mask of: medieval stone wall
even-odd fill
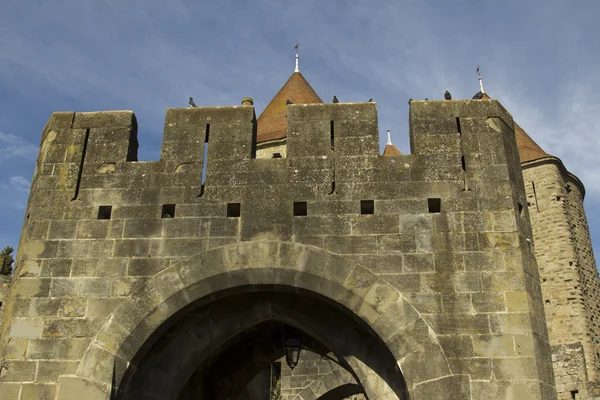
[[[295,105],[288,106],[287,159],[253,159],[252,139],[256,122],[252,106],[168,109],[160,161],[136,162],[136,122],[132,112],[55,113],[45,127],[12,287],[2,330],[2,353],[4,360],[0,389],[7,399],[72,399],[85,392],[89,399],[107,399],[130,369],[142,370],[137,351],[148,351],[153,336],[163,332],[163,324],[182,309],[232,288],[261,286],[301,288],[326,298],[370,327],[402,373],[402,385],[380,385],[387,377],[377,357],[364,357],[376,367],[356,363],[364,390],[372,399],[401,398],[403,384],[413,399],[556,399],[539,273],[528,239],[531,235],[522,176],[510,115],[495,101],[412,101],[410,124],[412,156],[380,157],[376,107],[374,103]],[[173,367],[139,379],[138,394],[158,396],[183,384],[174,373],[184,357],[203,354],[190,351],[190,330],[182,329],[160,343],[174,351],[151,351],[152,365]],[[322,315],[323,321],[314,331],[332,344],[339,335],[335,330],[320,332],[331,320]],[[231,324],[205,325],[207,337],[222,337]],[[208,143],[208,161],[203,163],[204,145]],[[336,127],[333,147],[330,127]],[[326,311],[315,308],[315,318]],[[239,318],[226,313],[217,318]],[[354,344],[351,351],[365,352]]]
[[[599,380],[600,366],[600,280],[595,260],[586,216],[583,204],[583,196],[579,186],[574,182],[568,182],[569,214],[573,235],[575,242],[580,276],[580,280],[584,297],[588,327],[592,342],[594,346],[594,354],[591,355],[596,372],[596,380]]]
[[[580,399],[587,399],[586,382],[597,380],[598,358],[594,338],[598,332],[594,318],[597,313],[600,284],[595,266],[579,189],[574,184],[567,188],[568,181],[557,162],[548,162],[529,167],[523,170],[533,234],[533,242],[540,273],[550,340],[553,346],[555,374],[559,391],[559,398],[569,399],[576,390]],[[565,363],[565,354],[573,352],[572,347],[581,346],[581,357],[568,357],[570,361]]]

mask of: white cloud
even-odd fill
[[[0,132],[0,162],[12,158],[30,158],[35,159],[39,148],[28,141],[13,134]]]
[[[12,208],[20,211],[25,209],[31,183],[25,178],[21,176],[10,176],[7,182],[0,183],[0,205]]]

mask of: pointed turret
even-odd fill
[[[287,118],[286,113],[287,107],[286,103],[289,99],[293,104],[307,104],[324,103],[300,72],[294,72],[291,76],[267,106],[259,117],[257,123],[257,143],[286,138],[287,132]]]
[[[393,144],[391,140],[391,133],[389,127],[387,130],[387,143],[383,153],[383,156],[388,157],[395,157],[402,156],[402,154],[398,148],[394,145]]]

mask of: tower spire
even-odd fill
[[[387,133],[387,145],[392,145],[391,136],[390,128],[388,126]]]
[[[480,91],[482,94],[485,93],[483,86],[482,78],[480,74],[480,68],[478,62],[477,64],[477,71],[479,83],[480,89]]]
[[[295,71],[293,72],[299,72],[299,55],[298,51],[299,45],[298,39],[295,46],[294,45],[295,51]]]

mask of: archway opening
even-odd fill
[[[220,292],[187,307],[164,323],[142,346],[128,367],[113,398],[118,399],[187,400],[196,399],[267,400],[281,398],[307,399],[312,398],[338,398],[351,389],[369,399],[386,398],[408,399],[406,384],[393,355],[369,326],[351,311],[322,296],[295,288],[279,286],[249,286],[242,290]],[[302,345],[299,363],[293,370],[285,363],[286,341],[293,334]],[[344,385],[345,389],[333,390]]]

